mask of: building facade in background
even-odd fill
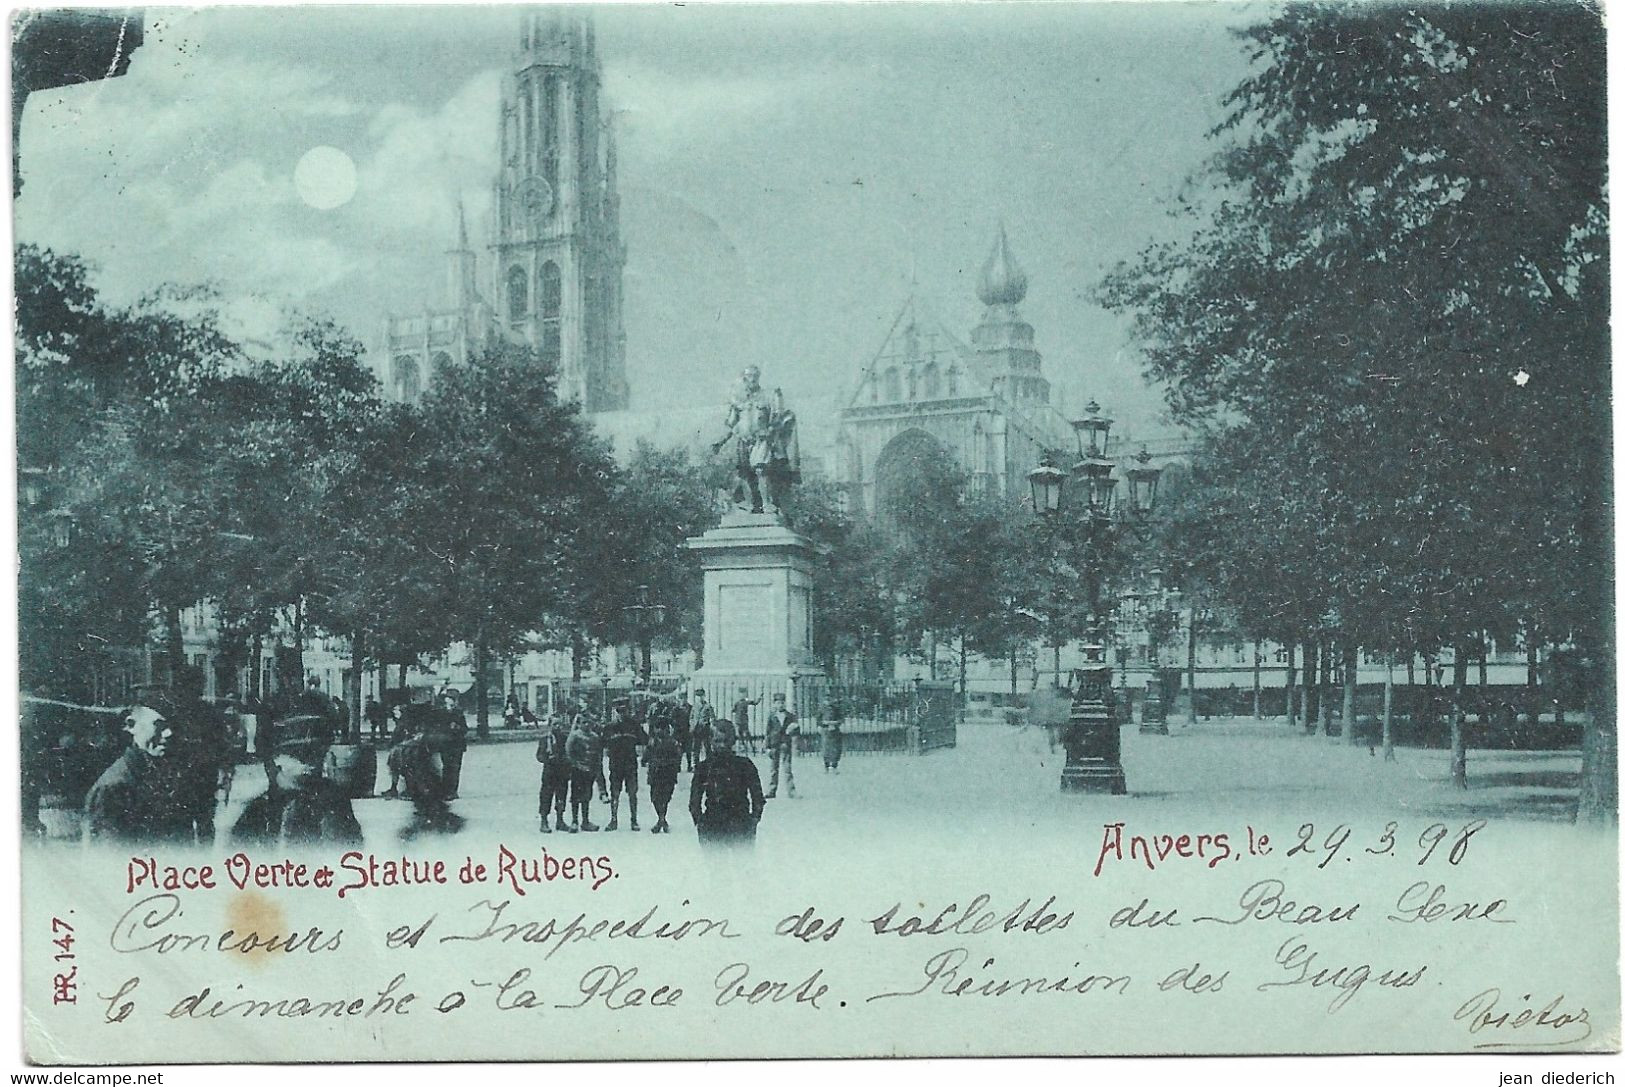
[[[1021,494],[1028,474],[1046,449],[1070,449],[1074,443],[1068,421],[1050,402],[1051,388],[1034,342],[1034,330],[1018,312],[1029,285],[1001,228],[977,281],[977,294],[985,309],[967,344],[944,327],[917,296],[907,299],[880,349],[861,373],[855,389],[839,413],[834,464],[857,509],[884,524],[924,464],[951,462],[966,474],[973,492]]]
[[[494,337],[529,346],[558,371],[560,392],[593,413],[626,409],[628,399],[622,310],[625,251],[620,235],[614,138],[600,99],[601,70],[590,16],[582,11],[558,10],[522,16],[518,52],[502,84],[498,173],[493,183],[493,209],[483,256],[472,246],[460,205],[457,236],[447,254],[443,302],[410,314],[388,317],[376,364],[381,384],[389,398],[410,402],[427,388],[437,367],[462,364]]]

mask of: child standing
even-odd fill
[[[675,789],[683,756],[682,748],[673,736],[670,727],[663,721],[655,726],[654,736],[644,755],[644,762],[648,769],[648,781],[651,797],[657,816],[657,821],[650,833],[670,833],[667,815],[669,804]]]
[[[835,697],[826,704],[821,715],[822,753],[826,773],[837,773],[842,753],[843,743],[842,727],[844,722],[844,709],[839,698]]]

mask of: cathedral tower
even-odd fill
[[[971,343],[996,392],[1017,404],[1049,403],[1050,383],[1041,374],[1041,356],[1034,346],[1034,330],[1020,315],[1017,308],[1026,295],[1028,281],[1010,251],[1002,223],[992,250],[981,270],[976,293],[986,308],[982,320],[972,331]]]
[[[557,9],[522,16],[518,53],[502,89],[499,174],[495,183],[491,271],[497,327],[509,339],[530,344],[558,370],[560,392],[593,412],[625,409],[627,404],[622,317],[622,273],[626,254],[620,239],[614,137],[600,110],[600,69],[590,16],[578,10]]]

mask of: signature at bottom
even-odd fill
[[[1453,1014],[1456,1021],[1466,1021],[1469,1034],[1477,1034],[1481,1031],[1517,1031],[1530,1029],[1530,1033],[1515,1040],[1489,1040],[1476,1042],[1473,1048],[1541,1048],[1571,1045],[1590,1037],[1589,1009],[1582,1007],[1573,1012],[1561,1010],[1565,996],[1559,994],[1537,1009],[1530,994],[1523,994],[1515,1008],[1502,1008],[1502,991],[1498,988],[1489,988],[1469,998]],[[1538,1031],[1564,1032],[1573,1036],[1535,1040]]]

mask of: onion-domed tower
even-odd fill
[[[981,321],[971,333],[972,347],[992,381],[995,391],[1017,404],[1049,401],[1050,385],[1041,372],[1041,355],[1033,348],[1033,328],[1022,319],[1017,308],[1025,297],[1028,284],[1026,276],[1011,253],[1004,228],[1001,223],[993,248],[982,268],[977,282],[977,295],[986,308]]]

